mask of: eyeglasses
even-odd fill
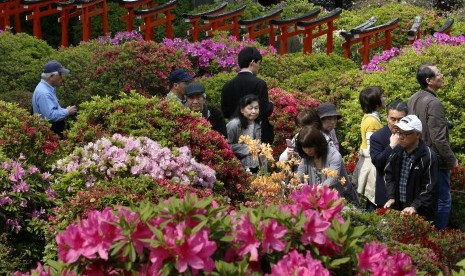
[[[405,138],[410,135],[414,133],[414,131],[410,132],[407,132],[409,133],[403,132],[397,132],[396,134],[400,136],[401,138]]]

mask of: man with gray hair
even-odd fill
[[[70,116],[76,114],[77,110],[76,106],[69,106],[63,109],[60,105],[56,93],[56,88],[63,85],[62,74],[68,74],[70,71],[64,67],[57,61],[51,60],[45,64],[41,76],[41,80],[34,90],[32,101],[33,114],[40,114],[41,117],[47,120],[52,124],[51,129],[63,139],[63,132],[65,128],[65,119]]]
[[[197,82],[193,82],[188,85],[185,90],[184,94],[186,98],[186,106],[193,111],[201,113],[203,117],[209,121],[212,125],[212,129],[220,133],[225,137],[227,137],[227,131],[225,121],[223,116],[220,110],[214,107],[206,105],[206,99],[205,86]]]
[[[422,124],[419,118],[415,115],[409,115],[401,119],[399,123],[395,124],[395,132],[399,137],[398,145],[394,147],[384,170],[387,195],[388,199],[384,206],[386,208],[393,208],[408,214],[418,214],[425,217],[428,221],[434,221],[437,210],[437,205],[438,195],[437,184],[438,164],[436,155],[425,143],[421,138],[422,132]]]

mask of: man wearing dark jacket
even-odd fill
[[[273,109],[273,105],[269,100],[267,84],[261,79],[255,76],[258,74],[262,57],[257,48],[253,47],[245,47],[238,55],[238,62],[241,69],[238,75],[224,85],[222,90],[221,99],[221,109],[225,118],[230,119],[234,114],[238,106],[239,99],[248,94],[253,94],[257,96],[259,100],[261,131],[261,142],[272,144],[274,139],[274,134],[273,127],[267,118],[272,114]]]
[[[208,106],[206,102],[205,86],[197,82],[195,82],[188,85],[185,90],[184,94],[186,98],[186,106],[193,111],[200,112],[204,118],[208,120],[212,124],[212,129],[222,134],[226,139],[227,135],[226,125],[224,118],[220,110],[214,107]]]
[[[421,90],[415,93],[408,101],[409,113],[417,115],[421,121],[423,126],[423,139],[426,145],[430,147],[438,156],[439,169],[438,178],[438,184],[439,194],[437,218],[435,224],[438,229],[445,229],[448,223],[452,204],[450,189],[450,170],[458,165],[458,161],[451,149],[449,139],[448,121],[446,120],[444,107],[438,98],[436,93],[443,85],[443,76],[437,67],[432,64],[427,63],[420,66],[417,71],[417,80],[421,86]]]
[[[396,100],[387,105],[387,125],[375,132],[370,138],[370,154],[371,160],[376,169],[375,203],[378,208],[382,208],[387,200],[386,188],[384,180],[384,169],[391,154],[393,149],[399,144],[399,135],[397,135],[394,128],[396,123],[397,123],[408,114],[408,108],[406,103],[399,100]]]
[[[385,208],[393,208],[408,214],[418,214],[425,217],[427,220],[434,221],[437,210],[437,199],[438,193],[436,184],[438,168],[436,154],[421,140],[422,124],[416,115],[408,115],[400,120],[396,127],[399,138],[399,145],[394,148],[392,153],[385,168],[385,178],[388,201],[384,205]]]

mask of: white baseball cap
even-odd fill
[[[415,115],[407,115],[407,116],[401,119],[399,123],[395,124],[398,128],[404,131],[409,131],[413,130],[420,133],[422,132],[422,124],[419,118]]]

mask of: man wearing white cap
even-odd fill
[[[51,129],[63,139],[62,133],[65,128],[65,120],[68,116],[76,114],[77,110],[76,106],[69,106],[63,109],[60,105],[56,94],[56,90],[58,87],[63,85],[62,75],[70,73],[70,71],[64,67],[58,61],[52,60],[45,64],[41,76],[41,80],[34,90],[32,101],[33,114],[40,114],[41,118],[45,118],[52,124]]]
[[[437,181],[438,166],[436,154],[425,144],[421,138],[422,132],[422,123],[416,115],[408,115],[400,120],[395,126],[395,132],[399,137],[399,144],[394,148],[385,168],[385,180],[388,200],[384,206],[386,208],[393,208],[409,214],[418,214],[425,217],[427,220],[434,221],[435,215],[437,211],[437,202],[438,198]]]

